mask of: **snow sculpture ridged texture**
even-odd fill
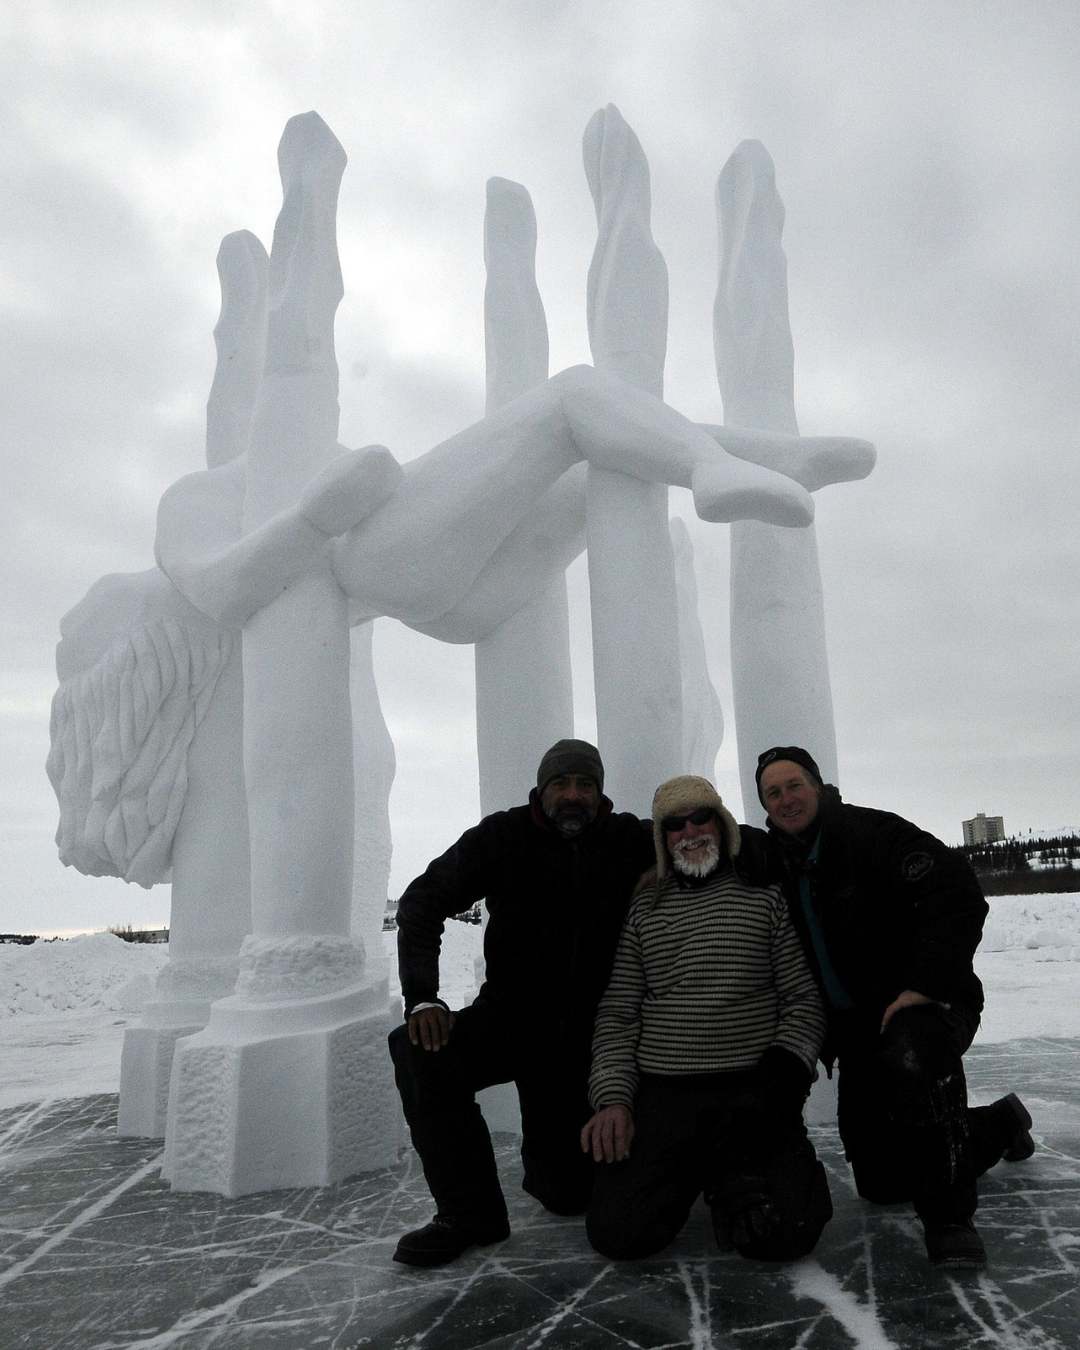
[[[51,717],[51,747],[46,766],[61,808],[57,839],[61,860],[88,875],[119,877],[147,888],[169,876],[174,837],[186,797],[188,751],[236,639],[231,631],[164,618],[119,637],[91,668],[65,681],[54,695]]]

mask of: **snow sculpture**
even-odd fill
[[[543,743],[570,728],[564,568],[580,549],[587,510],[597,634],[610,660],[618,642],[639,641],[644,594],[637,580],[617,582],[626,535],[651,541],[645,580],[658,579],[667,624],[655,630],[672,660],[673,687],[630,686],[604,734],[609,758],[658,718],[663,732],[615,791],[634,802],[685,752],[678,707],[680,650],[697,719],[693,753],[714,754],[720,726],[704,663],[684,554],[680,635],[664,497],[667,484],[689,488],[702,519],[804,527],[812,517],[812,499],[785,471],[804,443],[790,434],[694,425],[659,400],[666,321],[664,266],[648,235],[647,165],[632,134],[611,107],[589,125],[585,157],[601,230],[590,278],[589,323],[597,367],[575,367],[548,379],[546,327],[532,269],[536,224],[526,192],[493,179],[486,226],[489,409],[484,419],[402,468],[382,446],[350,452],[339,445],[333,318],[342,293],[334,216],[345,152],[314,112],[289,121],[278,150],[284,196],[270,260],[251,234],[230,235],[219,258],[223,295],[215,382],[208,405],[207,468],[175,483],[161,499],[155,552],[162,574],[140,583],[221,643],[219,690],[202,698],[206,726],[216,707],[230,724],[231,759],[216,771],[234,794],[235,844],[250,837],[250,930],[241,944],[236,992],[213,1003],[206,1027],[176,1044],[168,1109],[165,1172],[175,1187],[237,1194],[271,1187],[325,1183],[390,1160],[399,1122],[386,1118],[386,974],[372,957],[388,867],[386,803],[394,765],[371,674],[371,620],[386,614],[443,640],[476,642],[480,740],[492,806],[520,797],[523,759],[530,774]],[[484,735],[520,720],[506,715],[508,690],[533,674],[538,633],[551,660],[551,700],[505,756],[484,748]],[[362,821],[372,829],[366,891],[353,864],[353,755],[363,767]],[[190,790],[180,820],[200,821],[202,850],[221,823]],[[240,668],[232,630],[243,630],[243,779],[239,775]],[[236,848],[231,868],[247,901],[247,850]],[[218,900],[211,884],[200,883],[199,923]],[[187,760],[190,775],[200,726],[197,699]],[[826,442],[817,451],[843,459],[852,443]],[[68,770],[57,760],[61,790],[87,768]],[[96,651],[73,663],[73,673],[92,669]],[[230,924],[246,906],[230,897]]]
[[[730,619],[734,700],[745,819],[764,823],[755,788],[756,755],[773,743],[812,745],[827,781],[836,781],[836,747],[825,638],[824,609],[815,529],[778,530],[761,521],[741,520],[732,526]],[[794,351],[788,315],[786,260],[781,241],[785,210],[776,189],[773,162],[761,142],[744,141],[722,169],[716,194],[722,257],[714,310],[715,355],[726,423],[798,436],[793,387]],[[826,483],[862,478],[874,467],[874,450],[865,442],[822,441],[797,443],[793,440],[789,449],[757,459],[801,482],[810,492]],[[740,453],[729,436],[723,442],[734,453]]]
[[[158,563],[191,601],[218,620],[244,624],[245,762],[251,842],[253,931],[243,944],[237,995],[215,1004],[207,1029],[177,1047],[167,1133],[166,1170],[174,1185],[236,1193],[269,1185],[323,1183],[373,1161],[352,1090],[384,1052],[368,1020],[378,1012],[365,997],[362,950],[347,932],[351,782],[346,691],[348,602],[355,616],[389,614],[442,637],[507,610],[506,593],[531,593],[522,565],[537,541],[566,529],[564,492],[550,491],[579,460],[691,488],[701,516],[720,521],[745,511],[777,522],[805,523],[810,501],[797,485],[728,456],[707,435],[655,399],[589,367],[567,371],[504,403],[478,424],[402,469],[381,448],[339,453],[332,318],[341,290],[333,237],[334,204],[345,155],[320,119],[311,113],[286,127],[280,154],[285,199],[273,242],[266,365],[245,466],[236,461],[183,480],[163,497],[158,531]],[[268,1091],[276,1075],[295,1079],[293,1092]]]

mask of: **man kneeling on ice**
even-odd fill
[[[616,813],[603,791],[604,768],[595,746],[573,739],[559,741],[544,754],[527,804],[491,814],[466,833],[407,888],[398,905],[398,955],[407,1021],[388,1038],[404,1112],[437,1210],[433,1221],[400,1237],[393,1260],[413,1266],[442,1266],[475,1245],[488,1245],[509,1237],[507,1210],[488,1130],[474,1094],[488,1085],[515,1082],[521,1108],[523,1188],[553,1214],[580,1215],[588,1204],[594,1170],[578,1149],[579,1132],[590,1111],[586,1087],[594,1013],[610,973],[614,950],[637,878],[652,856],[648,824],[629,813]],[[444,921],[483,898],[490,916],[484,939],[485,981],[473,1004],[454,1013],[439,997],[439,955]]]
[[[760,1260],[793,1260],[811,1251],[832,1211],[825,1173],[808,1139],[802,1113],[826,1025],[822,1003],[778,887],[765,885],[740,856],[742,832],[709,781],[685,775],[662,783],[652,802],[656,867],[642,877],[619,941],[610,981],[597,1013],[589,1091],[595,1113],[582,1130],[581,1145],[599,1166],[587,1218],[587,1233],[594,1248],[612,1258],[645,1258],[667,1245],[680,1231],[698,1194],[705,1193],[718,1243]]]

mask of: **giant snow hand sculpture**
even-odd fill
[[[659,400],[659,387],[621,358],[617,304],[633,291],[618,230],[604,230],[604,220],[642,220],[647,203],[626,193],[600,153],[590,174],[601,222],[600,280],[589,303],[596,362],[541,379],[538,361],[490,369],[488,416],[402,468],[382,446],[349,452],[339,445],[333,317],[342,292],[333,220],[345,153],[319,117],[309,113],[288,123],[279,152],[284,197],[270,260],[251,235],[231,236],[247,330],[234,363],[220,361],[210,404],[218,434],[208,437],[208,470],[180,480],[161,499],[156,546],[158,564],[190,604],[222,626],[243,630],[243,764],[251,853],[251,932],[243,944],[237,994],[215,1004],[208,1028],[180,1043],[170,1103],[165,1173],[181,1188],[239,1192],[275,1185],[328,1181],[381,1158],[386,1145],[372,1111],[357,1113],[355,1084],[382,1069],[377,995],[363,982],[363,949],[349,936],[353,782],[349,728],[349,624],[384,614],[451,641],[482,639],[527,608],[581,549],[586,473],[688,488],[702,519],[806,526],[814,509],[805,487],[771,469],[793,448],[791,436],[698,427]],[[629,145],[611,108],[606,111],[607,149]]]

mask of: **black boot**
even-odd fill
[[[402,1236],[393,1255],[393,1261],[413,1266],[428,1267],[442,1265],[454,1260],[473,1245],[487,1245],[507,1239],[510,1234],[509,1224],[505,1217],[484,1222],[462,1219],[437,1213],[433,1220],[423,1227]]]
[[[1033,1155],[1036,1148],[1030,1132],[1032,1119],[1025,1106],[1015,1093],[1010,1093],[993,1103],[991,1108],[1000,1116],[1004,1130],[1008,1133],[1009,1142],[1002,1155],[1005,1161],[1016,1162],[1025,1160]]]
[[[924,1235],[928,1257],[933,1264],[946,1268],[961,1269],[976,1269],[984,1267],[987,1259],[984,1245],[971,1219],[949,1222],[924,1220]]]

